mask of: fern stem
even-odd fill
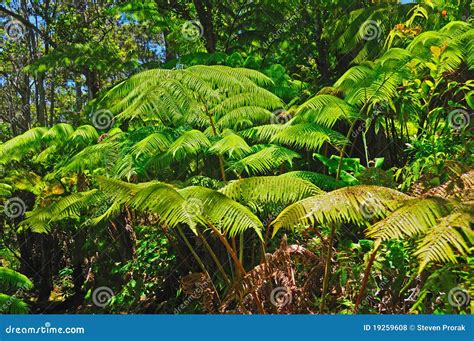
[[[239,237],[239,259],[243,266],[244,266],[243,254],[244,252],[244,233],[241,233]]]
[[[345,143],[341,150],[340,154],[340,158],[337,171],[336,180],[337,181],[339,181],[340,175],[342,168],[342,163],[345,152],[348,145],[349,144]],[[349,140],[353,130],[357,121],[358,120],[354,120],[354,121],[351,125],[346,137],[346,140]]]
[[[323,281],[323,285],[321,297],[320,312],[320,313],[324,313],[325,305],[325,299],[328,288],[330,272],[332,255],[333,241],[335,236],[336,228],[336,224],[332,224],[330,236],[328,244],[328,249],[326,258],[324,274]]]
[[[219,165],[222,179],[225,183],[226,179],[224,164],[224,161],[222,155],[218,155]],[[206,111],[209,118],[210,123],[212,131],[214,136],[218,136],[214,121],[212,115],[206,107]]]
[[[193,255],[204,273],[208,274],[208,272],[202,260],[196,252],[190,243],[188,239],[185,235],[180,226],[177,226],[178,231],[180,235]]]
[[[205,238],[200,231],[197,231],[198,235],[198,236],[203,243],[206,248],[211,256],[212,260],[213,259],[222,275],[226,281],[226,282],[230,284],[231,282],[224,269],[223,266]]]
[[[221,232],[214,226],[210,223],[208,225],[219,239],[221,242],[225,247],[227,251],[230,255],[233,260],[235,265],[239,272],[241,272],[243,275],[247,273],[246,272],[233,249]]]
[[[364,130],[362,133],[362,137],[364,148],[365,155],[366,161],[366,166],[369,167],[369,159],[367,143],[366,137],[366,133]]]
[[[364,277],[362,282],[361,287],[356,300],[354,308],[354,314],[357,314],[359,309],[360,304],[364,295],[365,290],[367,286],[369,277],[370,275],[370,271],[374,262],[376,255],[381,244],[379,243],[378,243],[371,254],[368,261],[366,268],[364,272]]]
[[[236,254],[226,239],[223,235],[213,224],[209,223],[208,224],[208,225],[223,244],[234,261],[236,267],[240,273],[244,276],[247,274],[242,264],[239,260]],[[261,314],[265,314],[265,311],[261,302],[254,290],[253,289],[251,293]]]

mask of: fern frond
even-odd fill
[[[14,296],[12,296],[5,294],[0,293],[0,314],[26,314],[30,311],[29,310],[28,304]]]
[[[192,130],[184,133],[175,141],[171,144],[167,152],[169,156],[178,161],[183,160],[188,157],[199,153],[203,153],[207,148],[211,146],[211,143],[205,134],[198,130]]]
[[[299,107],[295,115],[303,115],[306,121],[312,122],[319,125],[330,128],[339,120],[348,120],[355,115],[353,112],[354,110],[347,102],[335,96],[324,94],[320,94],[308,100]]]
[[[94,127],[90,125],[83,125],[79,127],[69,136],[70,141],[76,144],[81,145],[88,145],[93,143],[97,141],[99,137],[99,135],[95,127]]]
[[[300,178],[310,182],[325,191],[330,191],[347,186],[344,182],[340,181],[336,181],[336,179],[328,175],[307,171],[291,171],[293,172],[288,172],[281,175],[283,177],[291,177]]]
[[[214,153],[220,155],[228,154],[229,158],[240,158],[247,154],[251,153],[252,150],[244,139],[231,131],[227,129],[222,135],[223,137],[210,148],[209,147],[209,152]]]
[[[50,224],[65,219],[78,219],[83,209],[95,203],[101,199],[100,193],[98,193],[97,188],[89,191],[75,193],[61,198],[61,199],[46,207],[37,209],[31,212],[27,213],[27,218],[20,223],[20,229],[29,229],[33,232],[38,233],[48,233],[50,230]]]
[[[474,233],[471,227],[474,222],[474,217],[471,212],[456,211],[445,217],[441,218],[437,224],[429,229],[425,235],[417,245],[417,249],[414,254],[417,256],[420,263],[419,270],[420,274],[429,262],[434,262],[443,263],[448,262],[457,263],[455,251],[462,255],[468,255],[470,247],[461,232],[465,234],[472,247],[472,242],[474,239]]]
[[[437,220],[449,213],[448,207],[449,202],[448,200],[436,197],[431,198],[417,199],[406,200],[403,205],[390,215],[384,219],[376,223],[368,228],[366,234],[370,238],[385,240],[416,236],[426,231],[436,224]]]
[[[62,142],[67,140],[74,132],[74,128],[70,124],[66,123],[59,123],[50,128],[43,136],[42,138],[43,142],[48,143],[50,143],[54,141],[57,142]]]
[[[359,225],[367,225],[374,218],[384,217],[400,205],[400,201],[405,200],[409,197],[402,193],[392,189],[376,186],[354,186],[342,188],[331,192],[307,198],[285,208],[273,222],[274,231],[273,236],[282,228],[291,229],[317,225],[322,225],[337,224],[345,222],[349,222]]]
[[[165,134],[158,132],[151,134],[139,142],[134,145],[131,149],[131,151],[135,158],[139,158],[141,156],[150,157],[158,154],[165,151],[170,147],[171,143],[169,137]]]
[[[20,289],[29,290],[33,288],[32,282],[24,275],[14,270],[4,267],[0,267],[0,291],[7,292],[11,290],[15,290]]]
[[[0,163],[6,163],[12,161],[18,161],[22,159],[25,155],[32,151],[40,150],[41,146],[42,136],[49,130],[43,127],[35,127],[22,134],[15,137],[11,139],[0,145]]]
[[[335,131],[317,124],[311,123],[302,123],[288,126],[288,125],[271,138],[270,142],[287,145],[293,147],[315,151],[319,150],[323,145],[326,142],[338,147],[343,145],[347,142],[345,137],[341,134]]]
[[[301,156],[297,153],[289,149],[274,145],[259,145],[252,147],[256,152],[242,159],[231,164],[230,169],[238,173],[242,173],[244,170],[248,175],[264,174],[276,169],[287,162],[291,168],[291,166],[294,158],[300,158]]]
[[[179,193],[188,200],[195,200],[197,205],[201,205],[202,215],[212,223],[217,228],[231,237],[239,235],[250,229],[254,230],[257,235],[262,239],[261,232],[263,226],[259,219],[246,207],[219,192],[203,187],[195,186],[179,190]]]
[[[281,176],[265,176],[245,178],[233,181],[218,191],[234,200],[244,204],[248,202],[257,203],[277,203],[287,205],[307,197],[323,193],[318,187],[309,182],[299,178],[292,178],[279,175]]]
[[[270,122],[272,116],[272,112],[264,108],[257,106],[242,106],[228,112],[218,120],[216,124],[218,128],[222,130],[226,128],[237,130],[236,128],[240,126],[243,121],[247,121],[254,125],[258,125]]]
[[[286,129],[287,125],[279,124],[267,124],[269,125],[264,125],[247,129],[240,132],[241,135],[257,143],[269,143],[272,138],[278,133]]]

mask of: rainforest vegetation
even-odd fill
[[[473,167],[474,54],[473,3],[463,0],[389,1],[349,0],[129,0],[3,0],[0,4],[0,313],[283,314],[470,314],[474,310],[473,203],[474,172]]]

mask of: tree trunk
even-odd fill
[[[202,26],[203,30],[203,35],[205,39],[205,43],[206,47],[208,53],[213,53],[216,49],[216,37],[213,24],[212,17],[212,6],[210,2],[206,0],[202,1],[203,0],[193,0],[194,5],[195,5],[199,20]]]

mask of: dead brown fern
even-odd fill
[[[223,301],[219,309],[221,313],[251,314],[259,312],[254,295],[257,295],[266,313],[282,314],[307,313],[312,313],[312,298],[320,294],[323,266],[319,258],[312,252],[299,245],[287,245],[286,236],[282,241],[279,249],[272,254],[266,254],[264,262],[258,265],[246,274],[243,278],[236,282]]]

